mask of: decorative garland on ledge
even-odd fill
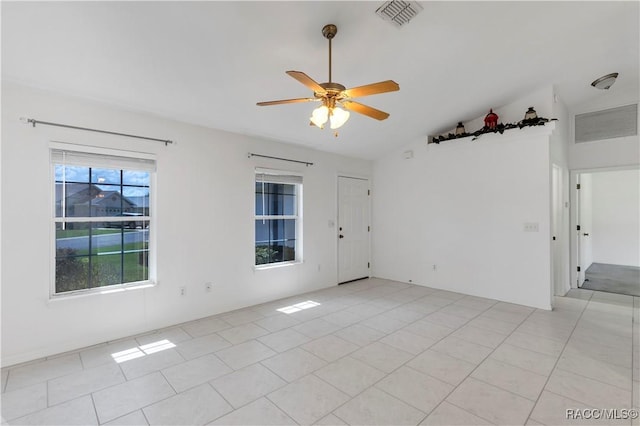
[[[474,136],[471,140],[473,141],[479,138],[482,134],[493,133],[498,133],[503,134],[505,130],[517,128],[521,129],[525,127],[543,126],[550,121],[557,121],[556,118],[549,119],[541,117],[536,117],[534,118],[524,119],[516,123],[505,123],[507,124],[499,123],[491,126],[486,125],[480,129],[472,133],[463,132],[456,134],[452,133],[448,133],[448,135],[444,135],[433,137],[429,144],[433,143],[438,144],[441,142],[462,138],[470,136]]]

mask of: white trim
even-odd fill
[[[94,288],[78,290],[61,293],[55,293],[50,296],[48,302],[51,303],[72,299],[76,299],[91,296],[121,293],[127,291],[140,290],[157,286],[156,282],[149,280],[141,281],[128,283],[111,285],[103,287],[94,287]]]
[[[352,174],[338,173],[337,175],[336,182],[337,184],[337,178],[343,177],[346,178],[356,179],[370,181],[371,179],[369,176]]]
[[[266,264],[254,265],[254,270],[256,271],[272,269],[303,264],[305,262],[302,260],[295,260],[293,261],[289,261],[269,263]]]
[[[636,170],[640,169],[640,164],[633,164],[614,166],[602,167],[579,169],[571,169],[570,172],[578,174],[587,173],[609,172],[613,171]]]

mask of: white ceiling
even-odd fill
[[[2,79],[93,99],[209,127],[270,138],[322,150],[367,159],[379,158],[389,151],[485,114],[489,108],[502,106],[537,89],[555,84],[560,97],[570,109],[581,109],[604,98],[614,105],[617,99],[637,101],[639,88],[639,2],[571,2],[420,2],[425,9],[405,27],[397,29],[374,14],[381,1],[373,2],[236,2],[2,2]],[[392,115],[381,122],[354,113],[335,139],[329,129],[322,130],[308,126],[312,103],[258,107],[257,101],[311,96],[310,90],[285,74],[286,70],[303,71],[320,83],[328,80],[328,44],[320,32],[327,22],[339,26],[333,45],[333,80],[350,88],[391,78],[400,84],[400,91],[357,99]],[[600,91],[588,86],[593,79],[614,71],[621,75],[610,91]]]

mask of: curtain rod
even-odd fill
[[[162,139],[143,136],[129,134],[109,131],[75,126],[57,123],[42,121],[34,119],[27,118],[21,118],[21,122],[22,121],[26,123],[31,123],[34,128],[38,124],[67,128],[94,132],[114,135],[135,138],[160,142],[164,143],[166,147],[169,144],[175,143],[171,140],[166,140]]]
[[[297,163],[304,164],[307,166],[314,165],[314,163],[310,162],[295,160],[278,157],[264,155],[252,153],[248,153],[248,158],[255,157],[267,158]]]

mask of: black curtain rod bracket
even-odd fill
[[[168,140],[136,135],[110,131],[88,128],[57,123],[42,121],[34,119],[26,118],[21,118],[20,120],[28,124],[32,124],[33,128],[38,124],[59,127],[95,132],[126,137],[141,139],[159,142],[163,143],[167,146],[174,143],[172,140]]]

